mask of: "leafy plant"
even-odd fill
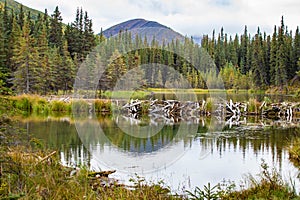
[[[201,189],[198,187],[195,188],[193,192],[187,191],[186,191],[188,194],[190,199],[195,200],[216,200],[220,198],[220,191],[218,190],[220,186],[218,184],[212,187],[210,183],[208,183],[207,186],[205,184],[203,189]]]

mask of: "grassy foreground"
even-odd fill
[[[38,139],[30,138],[21,131],[16,129],[12,126],[13,122],[8,118],[3,115],[0,119],[0,152],[1,156],[0,161],[0,199],[178,199],[180,198],[170,194],[170,190],[161,183],[146,183],[143,179],[138,177],[132,179],[133,185],[130,189],[105,177],[98,177],[96,173],[92,172],[85,167],[75,169],[61,165],[59,155],[56,151],[45,149]]]

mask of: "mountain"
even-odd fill
[[[21,3],[16,2],[18,1],[10,0],[0,0],[0,7],[4,7],[5,1],[7,2],[7,6],[9,10],[13,10],[15,14],[17,14],[21,11],[20,10]],[[40,14],[44,14],[43,12],[30,8],[24,5],[23,6],[23,10],[26,16],[29,10],[30,12],[32,20],[33,19],[37,19],[38,15]]]
[[[173,40],[178,39],[182,41],[184,40],[184,36],[168,27],[159,23],[154,21],[150,21],[143,19],[132,19],[113,26],[103,31],[103,34],[105,37],[109,37],[118,35],[120,31],[126,31],[126,30],[131,32],[133,38],[134,38],[136,34],[137,34],[142,37],[146,36],[149,42],[151,41],[153,37],[160,42],[164,40],[167,42],[171,42],[173,38]]]

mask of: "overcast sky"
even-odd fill
[[[55,7],[59,6],[65,24],[74,21],[77,7],[81,7],[87,11],[94,24],[94,31],[98,33],[102,26],[103,30],[115,24],[131,19],[138,18],[142,18],[155,21],[172,28],[182,34],[190,36],[194,35],[211,34],[214,28],[218,32],[223,25],[224,31],[230,34],[242,33],[246,24],[250,33],[255,33],[258,25],[262,31],[269,33],[273,31],[274,25],[279,25],[282,14],[285,19],[285,23],[289,29],[295,31],[296,27],[300,25],[300,0],[16,0],[19,2],[35,9],[43,11],[46,7],[51,15]]]

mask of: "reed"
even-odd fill
[[[259,112],[259,108],[261,104],[259,103],[261,102],[256,101],[258,100],[254,98],[250,98],[248,102],[248,113],[258,114],[257,113]]]
[[[296,140],[292,142],[294,143],[288,148],[289,154],[289,158],[292,163],[297,167],[300,169],[300,138],[296,138],[298,139],[294,139]]]
[[[102,113],[100,112],[111,113],[112,111],[112,106],[111,101],[107,100],[101,100],[97,99],[93,102],[94,106],[94,109],[96,113]]]

